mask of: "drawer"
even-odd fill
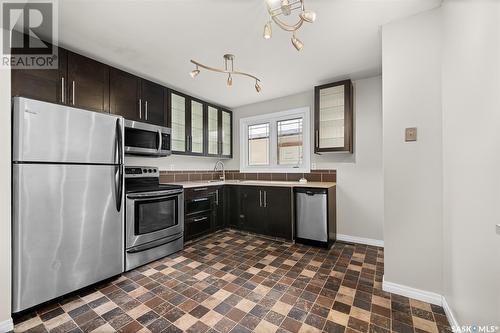
[[[202,235],[207,234],[211,231],[212,217],[213,216],[211,212],[197,215],[195,216],[189,217],[185,219],[185,240],[189,240]]]
[[[213,208],[214,199],[213,195],[210,195],[206,194],[208,195],[198,197],[190,198],[186,200],[185,205],[185,213],[186,215],[195,214],[212,210]]]

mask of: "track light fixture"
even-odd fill
[[[215,68],[210,66],[204,65],[194,60],[190,60],[196,67],[190,74],[194,79],[200,72],[200,68],[202,68],[211,71],[228,74],[227,82],[227,86],[231,87],[233,83],[232,75],[240,75],[252,78],[256,80],[255,87],[256,91],[259,92],[261,91],[261,86],[259,85],[260,79],[253,75],[247,73],[234,70],[234,60],[235,56],[231,54],[226,54],[223,56],[224,60],[224,69]]]
[[[279,3],[279,7],[273,8],[270,0],[267,0],[266,2],[270,20],[265,24],[264,29],[263,36],[266,40],[272,38],[272,32],[271,21],[277,24],[281,29],[294,33],[291,40],[294,47],[299,51],[303,48],[303,42],[298,39],[295,35],[295,32],[301,27],[304,22],[313,23],[316,19],[316,12],[309,10],[305,10],[304,4],[304,0],[281,0]],[[295,11],[301,11],[298,15],[298,21],[294,24],[287,23],[279,17],[290,16]]]

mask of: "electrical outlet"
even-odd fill
[[[175,168],[174,164],[170,164],[170,170],[172,171],[176,170],[173,168]]]
[[[406,128],[405,131],[405,140],[406,142],[417,141],[417,129],[416,127],[412,127],[410,128]]]
[[[312,170],[316,170],[317,168],[317,164],[315,163],[311,163],[311,168]]]

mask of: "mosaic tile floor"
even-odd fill
[[[224,231],[189,245],[181,252],[127,273],[120,277],[58,302],[54,302],[16,319],[15,331],[42,332],[219,332],[358,332],[382,333],[392,331],[403,333],[412,332],[451,332],[443,308],[382,291],[381,286],[383,271],[383,249],[371,246],[336,243],[329,251],[307,246],[273,241],[233,231]]]

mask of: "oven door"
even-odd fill
[[[126,248],[134,247],[163,239],[168,239],[176,235],[182,235],[184,228],[184,198],[183,193],[165,194],[152,192],[147,194],[141,193],[128,194],[126,201]]]

